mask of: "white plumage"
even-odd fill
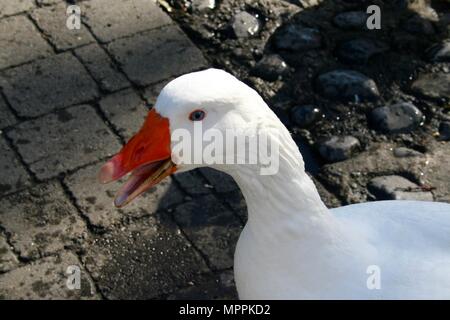
[[[244,195],[248,208],[249,219],[238,241],[235,256],[235,276],[239,297],[243,299],[398,299],[424,298],[450,299],[450,205],[441,203],[402,201],[385,201],[346,206],[328,211],[321,200],[314,184],[305,171],[302,157],[289,132],[255,91],[224,71],[211,69],[178,77],[166,86],[161,93],[155,107],[158,113],[169,119],[171,131],[181,127],[192,131],[192,124],[186,116],[194,109],[201,108],[208,114],[203,121],[204,129],[215,128],[223,131],[228,128],[249,127],[275,129],[280,135],[280,171],[275,175],[264,176],[259,174],[258,165],[213,165],[212,167],[229,174],[236,180]],[[369,289],[368,279],[375,274],[367,274],[373,270],[378,270],[379,289]],[[178,171],[193,169],[199,165],[180,165]]]

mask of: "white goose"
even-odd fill
[[[203,165],[176,164],[171,134],[175,129],[184,128],[192,132],[195,121],[201,121],[204,128],[215,128],[222,131],[231,128],[274,128],[279,133],[280,153],[279,173],[272,175],[260,175],[258,165],[210,165],[234,177],[243,193],[248,207],[248,221],[240,236],[236,249],[234,267],[236,285],[240,299],[450,299],[450,205],[442,203],[403,201],[384,201],[353,205],[330,210],[322,202],[314,184],[305,172],[303,159],[289,132],[255,91],[226,72],[214,69],[179,76],[163,89],[142,128],[121,151],[103,166],[99,175],[100,181],[104,183],[116,180],[132,171],[131,177],[119,192],[115,201],[116,206],[122,206],[172,173],[192,169]]]

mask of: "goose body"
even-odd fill
[[[231,175],[240,187],[248,206],[248,221],[241,234],[236,248],[234,266],[236,285],[240,299],[450,299],[450,204],[430,202],[398,201],[385,201],[351,205],[329,210],[321,200],[313,182],[305,172],[302,157],[289,132],[256,92],[226,72],[214,68],[179,77],[168,84],[162,91],[153,110],[149,114],[145,124],[123,149],[102,168],[99,179],[103,182],[111,182],[132,171],[131,177],[116,197],[116,205],[122,206],[170,174],[189,170],[207,165],[179,163],[170,133],[182,128],[194,134],[193,122],[201,121],[204,127],[224,131],[230,128],[255,128],[270,135],[276,131],[275,140],[279,147],[279,164],[276,174],[262,175],[260,164],[207,164],[211,167]]]

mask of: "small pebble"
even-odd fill
[[[270,81],[275,81],[287,73],[289,68],[285,61],[278,55],[274,54],[265,56],[258,62],[252,72],[257,76],[265,80]]]
[[[303,106],[297,106],[292,109],[291,114],[293,122],[298,126],[302,128],[303,128],[307,127],[311,125],[319,118],[320,114],[320,110],[316,107],[312,105],[305,105]]]
[[[258,19],[254,16],[247,12],[243,11],[236,14],[233,19],[232,27],[236,36],[239,38],[248,38],[255,35],[259,32],[260,28],[260,23]]]
[[[321,156],[325,159],[330,162],[336,162],[345,160],[351,157],[355,150],[360,147],[360,143],[358,139],[352,136],[346,136],[340,137],[336,136],[332,136],[331,138],[319,145],[319,152]]]

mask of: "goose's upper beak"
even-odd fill
[[[169,120],[161,116],[152,108],[149,112],[144,124],[137,134],[132,137],[119,153],[103,165],[99,173],[99,179],[101,183],[108,183],[119,179],[125,175],[131,172],[131,176],[118,192],[114,201],[115,206],[121,207],[127,204],[142,193],[155,185],[168,176],[176,171],[176,166],[171,160],[170,135]]]

